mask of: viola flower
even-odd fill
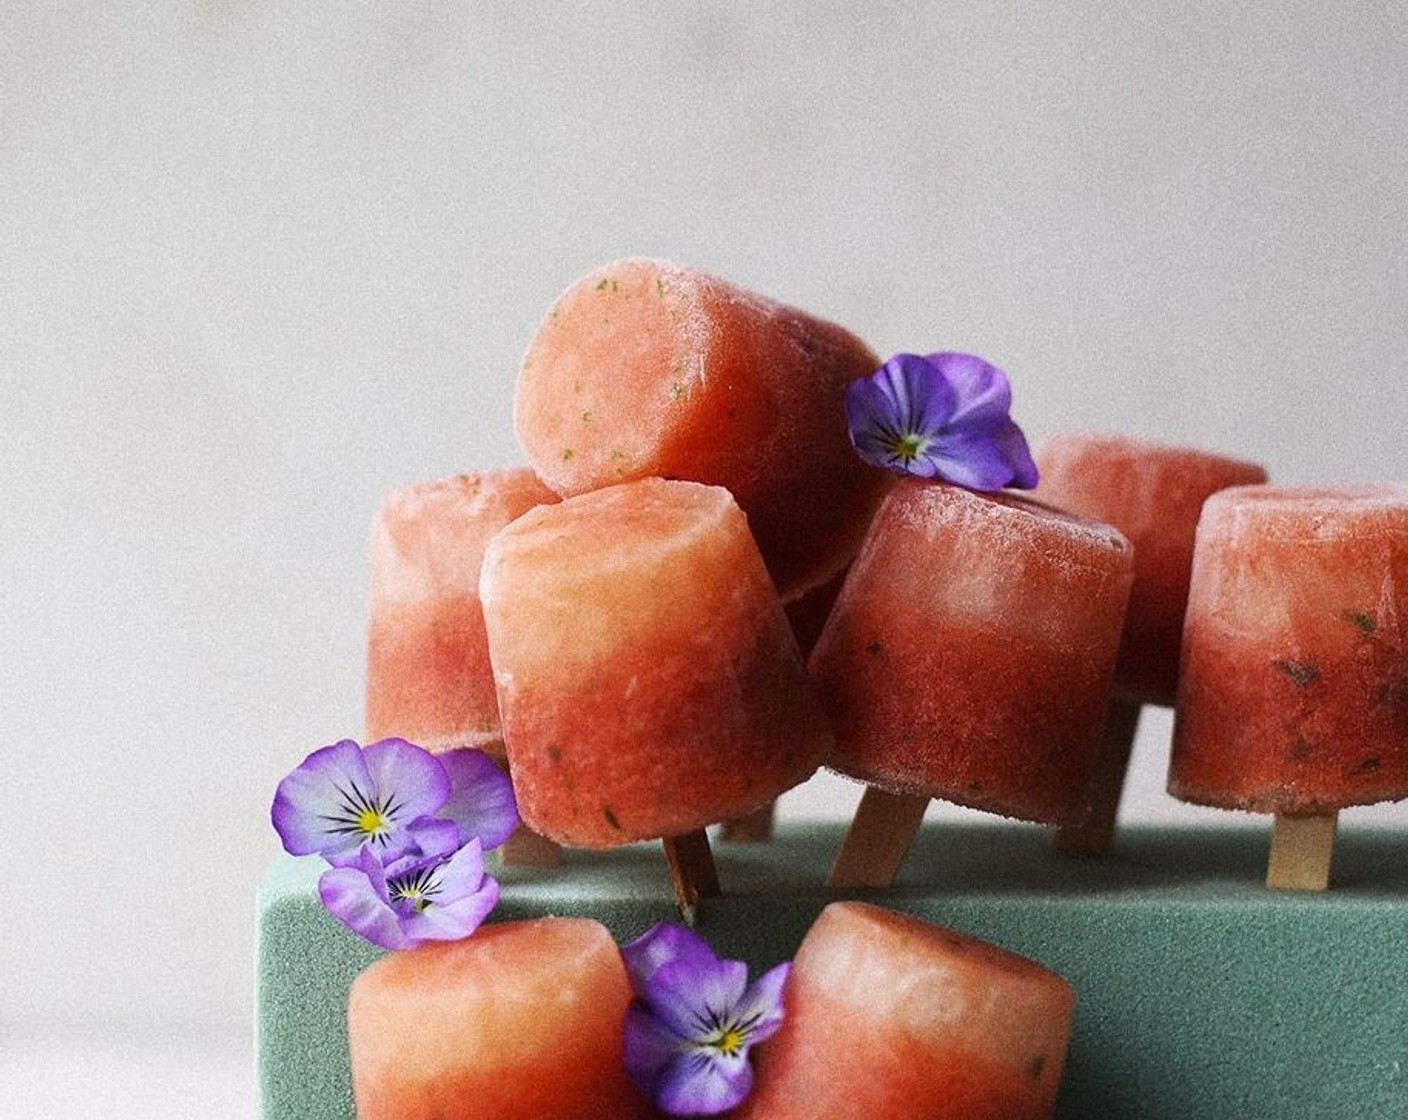
[[[376,945],[391,950],[412,948],[429,941],[461,939],[473,933],[498,903],[499,884],[485,872],[481,843],[475,838],[466,845],[428,854],[412,854],[384,866],[370,845],[361,848],[355,865],[331,868],[319,879],[319,895],[325,907],[343,924]]]
[[[277,785],[270,818],[287,851],[294,855],[319,854],[336,867],[354,864],[363,845],[372,845],[381,861],[393,860],[419,846],[410,825],[437,812],[450,796],[451,781],[442,764],[420,747],[399,739],[386,739],[363,748],[351,740],[343,740],[315,751]]]
[[[622,949],[635,998],[626,1015],[624,1030],[625,1063],[630,1078],[666,1113],[682,1116],[715,1115],[737,1106],[751,1090],[754,1075],[747,1057],[751,1046],[770,1037],[783,1022],[782,991],[791,964],[779,964],[749,986],[745,962],[718,959],[703,937],[676,923],[660,923]]]
[[[1008,486],[1030,490],[1037,484],[1037,471],[1023,432],[1010,417],[1011,387],[1003,371],[976,356],[952,352],[923,355],[896,353],[870,377],[857,379],[846,389],[845,406],[851,442],[865,461],[905,474],[945,481],[976,490],[997,490]]]

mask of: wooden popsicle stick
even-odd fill
[[[1142,706],[1139,702],[1122,697],[1112,697],[1105,713],[1098,756],[1085,795],[1084,814],[1080,820],[1057,829],[1052,843],[1056,850],[1073,855],[1104,855],[1112,847],[1120,800]]]
[[[699,898],[719,896],[720,892],[719,879],[706,831],[701,829],[675,837],[666,838],[662,841],[673,890],[681,917],[685,924],[692,927],[696,921]]]
[[[750,813],[724,822],[719,836],[722,840],[730,842],[762,842],[771,839],[773,831],[775,802],[769,802]]]
[[[540,835],[521,823],[498,850],[498,860],[501,866],[555,867],[560,865],[562,858],[560,845]]]
[[[864,792],[841,848],[827,878],[827,886],[842,888],[872,887],[883,888],[891,885],[921,823],[930,798],[908,794],[896,794],[869,785]]]
[[[1265,886],[1272,889],[1317,891],[1328,889],[1337,825],[1338,812],[1332,811],[1324,814],[1312,815],[1275,814]]]

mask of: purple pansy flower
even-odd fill
[[[485,872],[481,844],[475,839],[447,853],[407,855],[384,866],[369,847],[364,847],[355,866],[336,867],[325,872],[319,880],[319,895],[325,907],[342,923],[376,945],[392,950],[412,948],[428,941],[460,939],[474,933],[499,900],[499,884]]]
[[[920,356],[903,352],[892,357],[871,376],[851,382],[844,399],[851,442],[865,461],[905,474],[942,480],[975,490],[995,490],[1008,487],[1035,488],[1038,473],[1023,432],[1009,416],[1012,389],[1003,371],[976,356],[949,351]]]
[[[791,964],[779,964],[749,986],[745,962],[718,959],[703,937],[676,923],[661,923],[621,949],[635,996],[624,1025],[625,1064],[631,1079],[666,1113],[683,1116],[715,1115],[737,1106],[750,1091],[754,1077],[748,1059],[749,1047],[770,1037],[783,1021],[782,992]]]
[[[287,851],[295,855],[319,854],[336,867],[354,864],[363,845],[371,845],[384,862],[418,847],[410,825],[435,813],[450,797],[450,779],[443,766],[424,749],[400,739],[386,739],[363,748],[347,739],[316,750],[277,785],[270,818]]]
[[[467,936],[480,925],[499,899],[498,883],[484,872],[483,852],[501,844],[519,823],[509,777],[482,751],[466,748],[434,755],[402,739],[388,739],[362,747],[348,739],[317,750],[278,784],[270,816],[287,850],[294,855],[321,854],[332,867],[319,879],[319,896],[336,919],[377,945],[390,949]]]

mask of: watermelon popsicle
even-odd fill
[[[1069,515],[1009,493],[979,494],[957,487],[906,480],[886,496],[809,662],[836,726],[837,747],[827,764],[869,784],[830,880],[840,886],[886,886],[892,881],[931,796],[1039,823],[1067,824],[1077,811],[1094,763],[1132,574],[1132,549],[1123,536],[1107,525]]]
[[[1070,432],[1049,437],[1035,454],[1041,480],[1034,497],[1058,507],[1113,525],[1134,545],[1134,577],[1102,740],[1101,758],[1092,780],[1083,821],[1057,830],[1056,844],[1064,850],[1086,853],[1106,852],[1112,843],[1121,791],[1142,705],[1174,705],[1180,646],[1197,521],[1206,497],[1226,487],[1266,482],[1266,471],[1253,463],[1189,448],[1111,434]]]
[[[480,586],[506,747],[522,816],[536,831],[564,845],[599,849],[650,838],[702,840],[704,826],[749,812],[811,775],[832,743],[831,731],[742,511],[724,488],[645,478],[536,508],[501,531],[488,545]]]
[[[408,739],[435,753],[465,746],[480,748],[502,760],[504,754],[497,702],[478,587],[480,570],[487,541],[500,529],[534,506],[559,500],[528,468],[519,466],[482,471],[404,487],[387,496],[378,511],[371,534],[365,718],[368,742],[393,737]],[[504,863],[555,863],[558,849],[521,827],[498,852]]]
[[[866,467],[850,449],[842,403],[848,383],[873,371],[879,360],[865,344],[838,326],[696,270],[647,258],[631,258],[606,265],[569,286],[549,312],[527,348],[518,379],[514,407],[515,429],[530,462],[549,486],[565,496],[652,475],[727,487],[746,514],[762,555],[785,602],[837,576],[853,554],[891,478]]]
[[[1323,889],[1329,885],[1335,825],[1340,808],[1408,797],[1408,486],[1256,486],[1228,489],[1208,499],[1198,527],[1183,645],[1169,777],[1169,792],[1185,801],[1275,815],[1267,884],[1274,888]]]
[[[368,967],[353,983],[348,1002],[348,1035],[357,1120],[540,1120],[596,1120],[604,1116],[641,1120],[658,1115],[628,1079],[621,1058],[621,1025],[631,998],[630,984],[618,948],[604,925],[581,918],[543,918],[485,926],[469,938],[394,952]]]
[[[968,1120],[1041,1120],[1052,1117],[1063,1070],[1076,997],[1065,979],[1029,959],[925,920],[860,902],[829,903],[806,934],[795,957],[784,993],[786,1016],[777,1034],[757,1048],[755,1088],[735,1114],[741,1120],[847,1120],[859,1116]]]

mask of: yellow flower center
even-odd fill
[[[369,836],[375,836],[385,829],[387,825],[387,820],[378,809],[369,806],[362,809],[357,816],[357,826],[359,830]]]
[[[738,1053],[746,1040],[746,1036],[744,1032],[735,1027],[726,1026],[721,1028],[714,1036],[707,1040],[706,1044],[710,1047],[718,1050],[727,1056],[733,1056]]]
[[[893,456],[907,463],[919,456],[927,441],[921,436],[914,433],[903,433],[896,436],[891,444],[890,451]]]

